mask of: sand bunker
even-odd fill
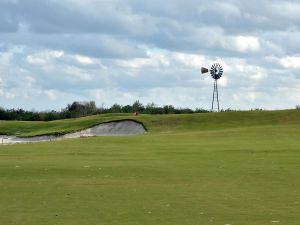
[[[125,136],[142,134],[147,133],[143,125],[137,122],[129,120],[125,120],[123,121],[107,122],[88,129],[77,132],[60,135],[49,135],[41,136],[26,138],[19,138],[14,136],[10,136],[0,135],[0,144],[6,144],[27,143],[35,142],[50,141],[69,138],[91,137],[96,136]]]

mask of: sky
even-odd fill
[[[278,109],[295,108],[300,102],[300,0],[163,0],[0,0],[0,107],[9,108],[21,108],[29,110],[60,110],[73,101],[95,101],[98,106],[108,107],[116,103],[123,105],[130,104],[137,100],[145,104],[154,102],[158,105],[171,105],[182,107],[210,109],[213,90],[213,80],[209,74],[201,74],[201,67],[210,68],[213,63],[221,63],[224,69],[223,77],[218,81],[219,89],[220,105],[221,109]]]

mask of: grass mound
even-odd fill
[[[0,134],[5,135],[15,135],[21,137],[25,137],[55,134],[63,134],[82,130],[106,122],[120,120],[134,120],[143,123],[146,128],[151,132],[165,132],[188,131],[199,131],[223,129],[254,126],[271,125],[298,124],[300,123],[300,110],[284,110],[282,111],[253,111],[235,112],[213,113],[195,114],[173,115],[141,115],[137,117],[130,114],[108,114],[85,117],[74,119],[70,119],[47,122],[36,122],[14,121],[0,121]]]

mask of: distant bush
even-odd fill
[[[26,111],[22,109],[5,109],[0,107],[0,120],[11,120],[34,121],[49,121],[62,119],[83,117],[97,114],[114,113],[132,113],[136,112],[146,114],[180,114],[201,113],[205,113],[210,112],[204,109],[198,109],[194,110],[187,108],[176,108],[172,105],[158,106],[154,103],[149,103],[145,106],[137,100],[131,105],[127,105],[123,106],[118,104],[115,104],[110,107],[106,108],[103,107],[97,108],[94,101],[84,102],[78,102],[76,101],[71,104],[68,104],[67,107],[59,111],[52,110],[52,111],[35,112],[31,111]]]
[[[252,111],[263,111],[263,109],[257,108],[253,109],[250,110]]]

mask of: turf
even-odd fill
[[[223,225],[227,224],[256,225],[272,224],[295,225],[300,224],[300,112],[295,110],[265,112],[236,112],[213,114],[158,116],[143,116],[134,118],[144,122],[149,131],[146,135],[127,137],[108,137],[86,138],[43,143],[0,146],[0,224],[11,225],[81,225],[85,224],[114,225],[203,225],[210,224]],[[89,117],[73,121],[65,128],[62,124],[60,132],[94,125],[89,122],[83,126],[80,120],[92,120]],[[32,129],[32,133],[46,133],[50,131],[47,124],[37,125],[38,129]],[[119,119],[132,117],[128,115],[108,115],[109,119]],[[103,116],[94,116],[94,123],[99,123]],[[8,126],[9,122],[2,122],[1,128],[4,133],[3,125]],[[9,132],[18,132],[15,127]],[[56,121],[57,125],[67,121]],[[25,129],[19,134],[26,135]]]

